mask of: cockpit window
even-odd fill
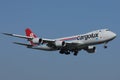
[[[108,29],[106,29],[106,31],[111,31]]]
[[[108,29],[106,29],[106,31],[111,31]]]

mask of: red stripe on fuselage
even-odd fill
[[[77,39],[79,37],[72,37],[70,38],[66,38],[59,40],[62,41],[73,40]]]

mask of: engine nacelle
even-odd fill
[[[94,46],[88,46],[86,50],[88,53],[95,53],[96,47]]]
[[[55,41],[55,46],[58,47],[63,47],[67,44],[63,41]]]
[[[40,38],[35,38],[31,41],[35,44],[39,44],[42,43],[42,39]]]

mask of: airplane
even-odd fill
[[[24,43],[16,42],[12,42],[15,44],[21,45],[31,49],[43,50],[48,51],[55,51],[59,50],[60,55],[61,54],[63,54],[70,55],[68,54],[73,53],[74,56],[77,56],[79,51],[84,50],[88,52],[89,53],[95,53],[96,51],[96,46],[94,45],[100,44],[104,44],[104,48],[107,48],[107,43],[115,38],[116,38],[116,34],[108,29],[102,29],[89,32],[85,34],[75,35],[76,36],[65,37],[61,38],[53,39],[40,38],[36,36],[37,35],[33,33],[30,28],[26,28],[25,30],[26,36],[16,34],[2,33],[5,35],[21,38],[28,40],[29,42],[28,44]]]

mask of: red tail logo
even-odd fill
[[[28,28],[24,31],[26,32],[26,36],[34,38],[38,38],[37,37],[31,30],[31,29]],[[29,42],[33,45],[36,45],[31,41]]]
[[[38,38],[37,37],[31,30],[31,29],[28,28],[24,31],[26,32],[26,36],[34,38]]]

